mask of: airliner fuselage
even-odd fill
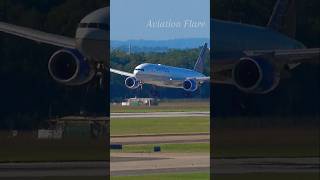
[[[161,64],[155,64],[145,63],[136,67],[133,73],[135,78],[136,78],[143,84],[150,84],[161,87],[179,88],[183,88],[183,83],[184,83],[186,79],[192,79],[192,77],[206,77],[203,74],[193,70],[189,69],[175,67],[163,65]]]

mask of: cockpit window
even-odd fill
[[[95,28],[107,31],[109,31],[109,29],[110,29],[108,24],[98,23],[80,23],[79,26],[79,28]]]
[[[144,71],[144,69],[137,69],[139,68],[135,69],[137,71]]]

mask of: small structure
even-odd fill
[[[108,131],[109,121],[109,117],[95,117],[75,116],[67,116],[65,117],[57,118],[49,120],[51,127],[47,130],[39,130],[38,133],[38,138],[42,138],[51,139],[53,136],[53,139],[57,139],[69,137],[95,138],[103,137],[107,137]]]
[[[123,149],[123,145],[121,144],[110,144],[110,149],[113,150],[122,150]]]
[[[131,98],[127,99],[123,102],[120,104],[123,106],[139,106],[143,105],[148,106],[154,106],[158,105],[158,100],[154,98]]]
[[[159,146],[154,146],[154,152],[161,152],[161,147]]]
[[[63,134],[63,129],[59,128],[55,129],[39,129],[37,135],[38,139],[61,139]]]

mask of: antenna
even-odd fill
[[[129,55],[131,55],[131,50],[132,46],[131,48],[131,43],[129,43],[128,54]]]

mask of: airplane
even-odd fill
[[[234,85],[242,92],[253,94],[265,94],[274,90],[278,85],[281,79],[287,77],[291,70],[303,63],[310,63],[319,64],[320,60],[320,48],[313,48],[309,49],[300,42],[294,39],[296,31],[296,21],[295,0],[277,0],[270,18],[268,24],[264,27],[239,23],[214,19],[211,19],[211,42],[212,53],[211,58],[213,62],[211,68],[211,83]]]
[[[126,87],[132,89],[136,89],[140,87],[144,84],[149,84],[160,87],[176,88],[180,88],[186,91],[190,92],[194,92],[198,89],[199,85],[203,84],[205,82],[211,79],[203,74],[204,67],[204,63],[207,47],[207,43],[205,43],[201,50],[198,58],[194,66],[194,70],[188,69],[175,67],[158,64],[154,64],[146,63],[138,65],[134,70],[133,73],[130,73],[110,68],[110,72],[124,76],[126,76],[125,83]]]
[[[295,0],[277,0],[267,26],[263,27],[233,22],[211,19],[211,44],[212,62],[210,83],[226,84],[236,86],[239,90],[248,93],[265,94],[272,91],[278,86],[280,79],[302,63],[319,63],[320,59],[320,48],[314,48],[308,49],[300,42],[294,39],[296,22],[295,24]],[[7,33],[41,43],[49,44],[63,48],[52,55],[49,60],[48,67],[50,75],[58,82],[63,84],[72,86],[85,84],[89,82],[96,76],[108,72],[107,51],[109,47],[109,8],[105,7],[94,12],[85,17],[79,24],[75,38],[66,37],[43,32],[2,22],[0,22],[0,32]]]
[[[3,22],[0,22],[0,32],[2,32],[41,43],[52,45],[61,48],[61,49],[52,54],[48,62],[48,67],[49,73],[53,79],[59,83],[69,86],[77,86],[89,83],[97,76],[100,84],[105,83],[105,75],[108,70],[107,63],[108,65],[109,34],[110,30],[109,23],[109,7],[104,7],[89,14],[82,19],[78,25],[75,36],[74,38],[48,33],[33,29],[14,25]]]

